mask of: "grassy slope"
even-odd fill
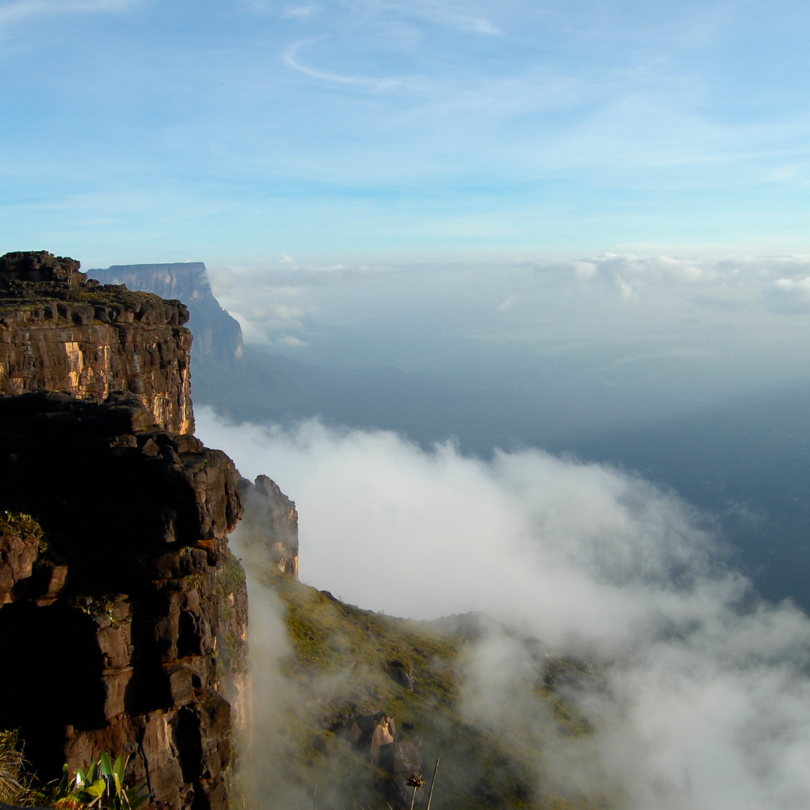
[[[386,775],[370,762],[367,752],[352,746],[347,734],[352,715],[384,712],[395,718],[399,732],[397,740],[413,742],[421,749],[422,770],[428,782],[437,756],[442,758],[433,804],[435,810],[476,810],[480,808],[591,808],[608,806],[603,798],[556,792],[541,774],[543,755],[534,744],[527,744],[517,729],[482,728],[465,722],[460,711],[462,684],[461,667],[471,639],[438,630],[434,625],[384,616],[352,606],[267,568],[261,584],[276,591],[286,607],[286,624],[294,653],[281,664],[287,678],[295,684],[297,700],[286,716],[284,734],[286,742],[281,754],[289,780],[298,783],[304,794],[311,796],[317,784],[323,807],[386,807]],[[549,741],[559,734],[569,738],[589,734],[589,726],[554,690],[540,668],[534,696],[547,710]],[[415,677],[415,688],[408,692],[398,674],[411,666]]]

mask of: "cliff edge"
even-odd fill
[[[88,765],[102,752],[128,756],[127,782],[146,782],[156,808],[227,809],[234,711],[245,719],[247,597],[243,572],[228,548],[227,537],[243,514],[238,471],[225,453],[207,448],[194,436],[189,364],[191,341],[184,304],[86,279],[77,262],[41,251],[0,256],[0,537],[0,694],[14,698],[0,701],[0,729],[18,729],[27,756],[40,779],[56,778],[66,762],[71,771]]]
[[[213,362],[229,366],[241,358],[244,352],[242,333],[238,322],[222,307],[214,296],[208,279],[205,265],[201,262],[185,263],[121,265],[87,271],[89,275],[103,282],[126,285],[133,290],[142,290],[154,293],[165,298],[180,299],[187,304],[190,316],[188,325],[195,335],[194,358],[205,363]]]
[[[120,399],[101,404],[78,400],[68,394],[45,392],[0,398],[0,477],[5,483],[0,498],[5,519],[0,530],[0,693],[15,698],[0,702],[0,727],[19,729],[28,756],[41,778],[55,778],[66,761],[71,770],[85,765],[102,751],[130,756],[128,776],[134,781],[146,781],[158,808],[226,808],[231,727],[230,706],[220,694],[216,639],[219,626],[217,580],[227,559],[227,536],[242,514],[234,464],[223,452],[206,449],[194,436],[164,431],[138,399]]]
[[[159,426],[176,433],[191,434],[194,430],[191,391],[190,357],[192,337],[185,325],[189,318],[186,306],[175,300],[165,300],[154,294],[130,291],[124,285],[102,285],[79,271],[79,262],[40,251],[10,253],[0,257],[0,393],[15,394],[38,391],[67,391],[82,399],[103,399],[116,390],[129,391],[145,404]]]

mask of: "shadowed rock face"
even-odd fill
[[[243,547],[251,552],[260,554],[263,559],[270,559],[283,572],[297,579],[299,570],[298,514],[295,505],[267,475],[259,475],[253,483],[246,479],[240,479],[239,489],[245,505],[245,512],[239,534]]]
[[[0,701],[0,728],[20,728],[27,754],[44,778],[57,777],[65,760],[71,769],[85,765],[101,751],[129,755],[129,779],[147,781],[158,807],[227,810],[226,775],[230,759],[231,707],[221,695],[216,663],[221,583],[225,564],[232,563],[225,538],[243,514],[236,469],[224,452],[206,449],[195,437],[163,429],[139,400],[120,393],[104,403],[79,400],[64,393],[30,393],[0,399],[0,509],[34,517],[0,523],[0,694],[10,698]]]
[[[193,433],[194,425],[191,397],[190,357],[192,337],[185,325],[189,311],[178,301],[166,301],[153,294],[128,291],[125,286],[101,285],[79,271],[79,262],[40,251],[11,253],[0,258],[0,393],[11,394],[48,390],[69,391],[78,397],[102,399],[118,389],[131,392],[145,404],[158,424],[173,433]]]
[[[80,265],[78,261],[65,257],[56,257],[46,251],[32,251],[30,252],[12,252],[0,257],[0,278],[28,282],[52,282],[65,283],[71,286],[80,286],[86,283],[87,276],[79,271]]]
[[[102,751],[129,756],[128,781],[146,781],[157,807],[226,810],[233,721],[223,691],[243,703],[247,669],[247,599],[243,572],[227,547],[226,537],[242,515],[238,473],[225,453],[206,449],[194,436],[189,367],[191,340],[184,304],[88,279],[77,262],[41,251],[0,256],[0,543],[0,696],[0,728],[19,728],[27,755],[43,779],[58,777],[65,761],[71,769],[86,765]],[[220,605],[229,620],[221,628]],[[227,648],[227,663],[217,660]]]

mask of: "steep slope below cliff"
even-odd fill
[[[235,542],[249,570],[254,618],[251,646],[257,680],[254,695],[254,739],[245,754],[248,763],[244,780],[250,802],[259,808],[310,806],[318,808],[407,808],[413,796],[407,779],[417,771],[427,784],[416,796],[416,806],[425,806],[436,759],[441,759],[431,805],[434,810],[483,810],[494,807],[568,810],[610,807],[609,797],[556,777],[549,755],[563,739],[569,744],[588,740],[592,726],[565,698],[566,686],[578,679],[591,677],[592,668],[581,662],[553,657],[535,639],[522,640],[536,670],[532,700],[538,715],[493,724],[471,711],[470,659],[480,641],[510,632],[484,615],[453,617],[434,623],[399,619],[357,608],[281,574],[269,560],[263,560],[241,526]],[[519,713],[523,705],[516,694],[514,712]]]

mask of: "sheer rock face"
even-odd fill
[[[151,292],[166,298],[177,298],[187,303],[190,315],[189,326],[194,334],[194,361],[206,364],[212,362],[228,366],[239,360],[245,352],[240,324],[219,303],[213,295],[204,263],[200,262],[162,264],[124,265],[112,266],[106,269],[90,270],[90,274],[101,281],[127,285],[130,289]]]
[[[188,320],[188,309],[178,301],[164,300],[153,294],[128,291],[125,286],[101,285],[79,271],[79,262],[41,251],[11,253],[0,257],[0,392],[10,394],[49,390],[68,391],[80,398],[103,399],[115,390],[127,390],[139,398],[151,412],[158,425],[173,433],[190,434],[194,431],[190,371],[191,333],[184,325]]]
[[[72,770],[102,752],[129,755],[129,780],[146,780],[157,807],[226,810],[231,727],[230,706],[221,695],[216,657],[219,626],[219,594],[230,558],[226,537],[243,514],[236,470],[226,454],[205,448],[194,436],[163,429],[139,400],[116,394],[105,403],[83,401],[62,393],[31,393],[0,398],[0,509],[32,515],[42,529],[42,537],[14,530],[14,523],[4,523],[0,545],[0,692],[11,699],[0,701],[0,728],[21,728],[27,754],[44,778],[57,777],[65,760]],[[230,582],[224,590],[240,591]]]
[[[245,515],[239,529],[239,538],[242,548],[251,553],[258,553],[264,560],[269,556],[281,571],[297,579],[299,571],[298,515],[294,502],[283,493],[275,482],[265,475],[259,475],[253,483],[246,479],[241,479],[239,486],[245,506]]]

